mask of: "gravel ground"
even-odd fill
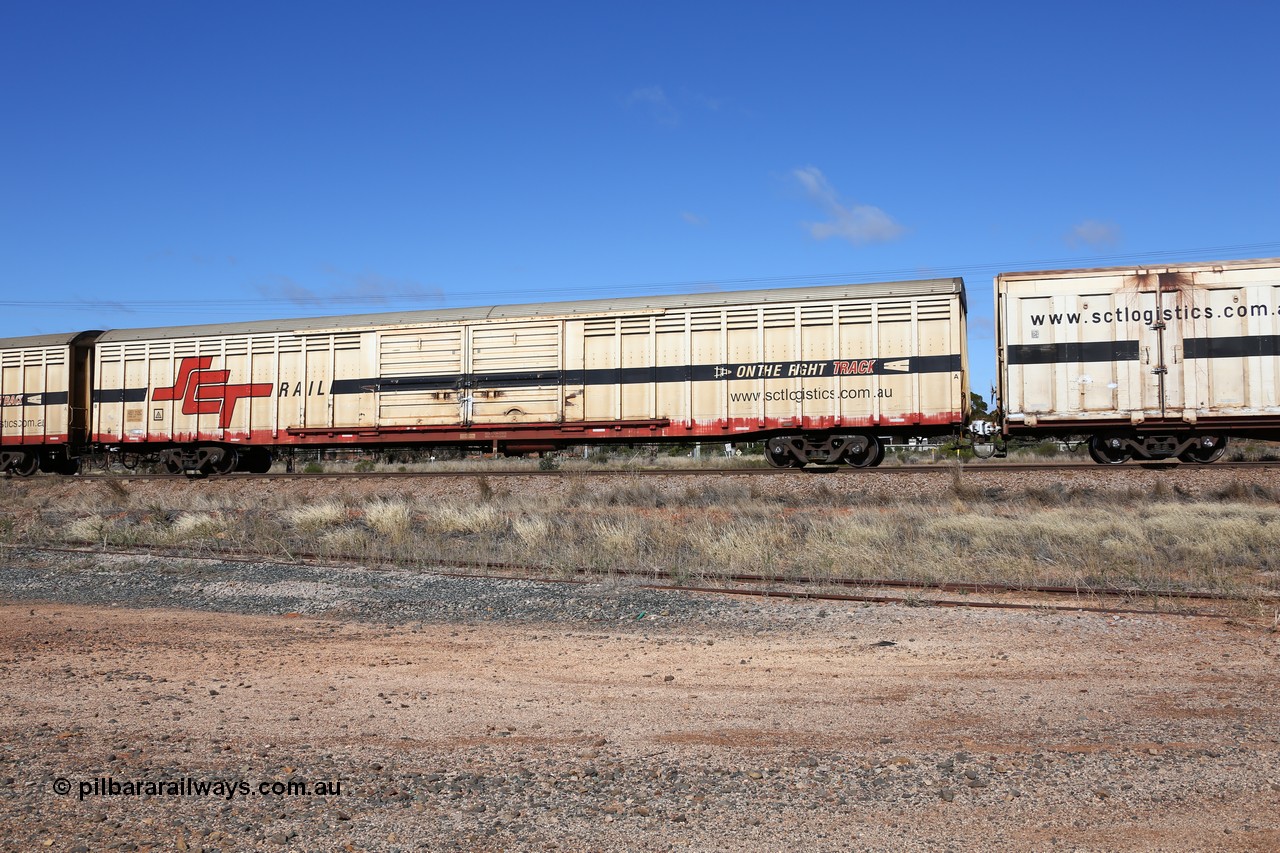
[[[627,584],[553,584],[283,565],[15,553],[0,576],[0,850],[109,850],[1252,850],[1280,850],[1280,637],[1273,625],[1221,619],[954,610],[731,599],[643,590]],[[307,793],[274,794],[270,785],[307,783]]]

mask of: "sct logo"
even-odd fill
[[[219,428],[227,429],[230,425],[236,404],[243,397],[269,396],[272,391],[272,383],[226,384],[231,372],[227,370],[210,370],[213,356],[183,358],[179,366],[176,381],[172,387],[155,389],[152,398],[154,402],[182,400],[182,413],[188,415],[219,414]]]

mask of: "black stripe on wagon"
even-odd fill
[[[1222,358],[1235,358],[1255,356],[1273,356],[1280,355],[1280,336],[1272,335],[1257,335],[1207,338],[1188,338],[1183,341],[1184,358],[1189,359]]]
[[[1040,344],[1009,345],[1007,349],[1007,363],[1012,365],[1127,361],[1139,360],[1139,343],[1136,339],[1123,341],[1071,342]]]
[[[147,398],[148,388],[114,389],[96,389],[92,391],[91,398],[92,403],[123,403],[144,402]]]
[[[329,392],[334,395],[351,394],[374,391],[411,392],[454,390],[459,387],[461,376],[457,374],[447,375],[405,377],[353,379],[340,379],[332,381]]]
[[[742,363],[606,368],[559,371],[503,372],[472,374],[444,374],[378,378],[343,379],[332,381],[331,394],[338,395],[375,391],[383,393],[457,390],[467,388],[602,385],[664,383],[769,379],[828,378],[878,375],[887,376],[960,371],[963,361],[958,353],[949,355],[890,358],[753,363]]]
[[[45,406],[65,405],[68,401],[70,394],[66,391],[52,391],[18,394],[0,394],[0,406],[6,407]]]
[[[951,355],[921,356],[910,359],[911,365],[910,373],[934,373],[958,371],[962,369],[962,361],[959,354]]]

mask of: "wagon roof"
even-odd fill
[[[573,315],[606,315],[639,312],[649,313],[690,308],[761,304],[793,301],[860,300],[952,294],[965,294],[962,278],[937,279],[869,284],[851,284],[689,294],[624,297],[594,300],[436,309],[289,319],[279,319],[198,325],[112,330],[101,335],[100,342],[284,332],[371,328],[435,323],[547,317]]]
[[[997,279],[1028,278],[1078,277],[1123,273],[1131,275],[1168,272],[1209,271],[1217,270],[1280,267],[1280,258],[1265,258],[1191,262],[1172,264],[1167,263],[1135,264],[1113,267],[1029,271],[1007,272],[998,274]]]
[[[82,336],[89,340],[101,334],[101,331],[55,333],[22,337],[6,338],[0,338],[0,350],[27,349],[69,346]]]

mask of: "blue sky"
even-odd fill
[[[649,2],[431,3],[424,2],[8,3],[0,13],[0,337],[70,330],[816,283],[963,275],[970,294],[973,387],[983,392],[992,383],[991,278],[998,271],[1280,255],[1280,72],[1274,49],[1280,6],[1259,2],[887,3]]]

